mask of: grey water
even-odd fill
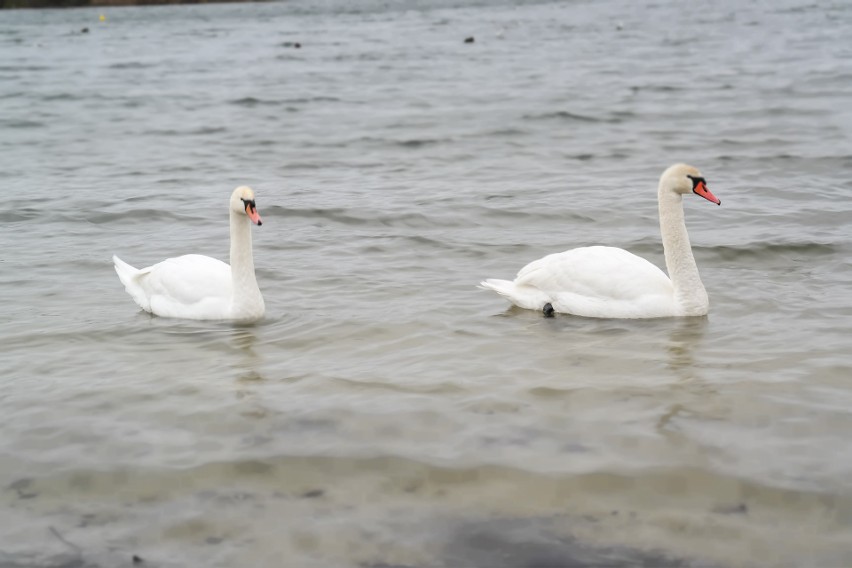
[[[581,566],[846,566],[852,557],[852,61],[852,3],[790,0],[699,2],[605,0],[556,2],[361,2],[295,0],[275,3],[0,12],[0,566],[94,566],[147,566],[484,567]],[[685,200],[687,225],[711,307],[707,318],[624,321],[555,317],[515,309],[475,285],[484,277],[510,278],[527,262],[553,252],[597,243],[623,247],[663,267],[655,189],[662,169],[681,160],[700,168],[722,207],[694,197]],[[255,264],[268,315],[252,326],[154,318],[138,309],[112,271],[111,254],[139,267],[191,252],[228,259],[227,197],[242,183],[253,186],[264,225],[253,228]]]

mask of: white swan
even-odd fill
[[[554,312],[600,318],[645,318],[706,315],[709,307],[708,297],[699,276],[684,222],[682,195],[692,192],[718,205],[721,201],[708,190],[705,180],[696,168],[678,163],[668,168],[661,176],[658,189],[659,216],[666,264],[670,277],[650,262],[619,248],[596,246],[578,248],[547,256],[531,263],[521,269],[514,281],[489,279],[480,283],[480,288],[493,290],[521,308],[543,310],[547,316]]]
[[[240,186],[232,194],[230,200],[230,265],[210,257],[192,254],[168,259],[152,266],[139,270],[112,256],[116,271],[127,292],[143,310],[159,316],[200,320],[225,320],[256,321],[264,315],[265,305],[255,277],[250,222],[261,226],[262,222],[256,208],[254,192],[248,187]]]

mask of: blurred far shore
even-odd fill
[[[56,8],[90,7],[97,6],[128,6],[151,5],[188,4],[198,4],[236,2],[248,2],[257,0],[0,0],[0,9]]]

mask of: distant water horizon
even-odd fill
[[[275,0],[0,0],[0,9],[32,9],[114,7],[147,6],[185,4],[232,3],[271,1]]]

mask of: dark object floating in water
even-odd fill
[[[293,42],[287,41],[289,42],[284,42],[280,45],[283,47],[288,47],[301,48],[301,44],[298,42]]]
[[[133,554],[132,559],[133,564],[137,564],[145,562],[144,561],[142,558],[137,555]]]
[[[543,308],[543,312],[545,317],[554,317],[555,311],[551,304],[552,303],[546,303]]]
[[[475,40],[473,36],[469,36],[471,37],[467,37],[464,41],[464,43],[474,43]]]
[[[89,33],[89,28],[85,27],[81,29],[80,33],[84,33],[83,34]]]
[[[304,493],[299,497],[303,498],[316,498],[320,497],[324,495],[324,490],[320,489],[313,489],[315,490],[311,490]]]
[[[205,540],[206,543],[211,545],[215,545],[221,543],[224,539],[220,537],[207,537]]]

